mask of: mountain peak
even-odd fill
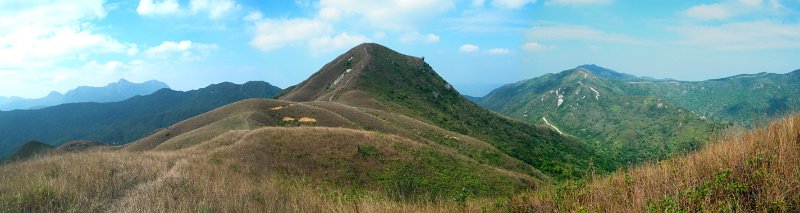
[[[363,103],[367,94],[374,96],[384,96],[388,93],[396,94],[403,89],[415,90],[432,86],[430,85],[419,85],[419,83],[427,84],[436,83],[439,87],[453,89],[442,78],[435,74],[432,68],[424,62],[423,58],[405,55],[379,44],[371,43],[364,43],[356,46],[328,63],[306,80],[286,90],[281,99],[298,102],[315,101],[359,102],[364,105],[371,106],[375,104],[374,97],[367,103]],[[402,94],[415,93],[417,92],[403,91]],[[420,87],[413,88],[409,85],[416,85]],[[431,89],[428,93],[434,94]]]
[[[634,75],[619,72],[593,64],[584,64],[586,65],[581,65],[575,68],[578,69],[584,69],[589,71],[595,74],[600,76],[618,80],[636,80],[640,79],[640,78]]]

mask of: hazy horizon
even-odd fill
[[[282,88],[299,83],[335,57],[355,45],[365,42],[379,43],[405,54],[423,56],[439,74],[467,95],[482,96],[492,87],[561,71],[585,64],[593,64],[639,76],[695,81],[759,72],[786,73],[800,68],[800,1],[725,0],[692,2],[588,0],[422,0],[407,1],[301,0],[263,3],[255,0],[214,0],[116,1],[92,0],[83,2],[51,1],[0,2],[0,96],[42,97],[53,91],[64,92],[79,86],[102,86],[122,78],[135,82],[158,80],[177,90],[191,90],[222,82],[265,81]]]

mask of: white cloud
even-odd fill
[[[394,0],[373,0],[369,1],[355,0],[320,0],[319,5],[318,17],[324,20],[336,22],[345,22],[349,24],[362,23],[367,24],[373,28],[391,30],[412,30],[424,21],[448,11],[454,8],[455,4],[454,0],[408,0],[404,1]]]
[[[575,5],[573,6],[581,5],[602,4],[610,3],[613,1],[611,0],[549,0],[545,3],[548,5]]]
[[[503,9],[518,9],[523,7],[528,4],[534,3],[537,1],[533,0],[492,0],[491,4],[495,7]]]
[[[540,44],[536,42],[529,42],[524,44],[520,46],[520,48],[526,51],[532,52],[536,52],[545,50],[550,49],[550,47]]]
[[[191,0],[189,4],[190,9],[194,14],[203,13],[207,13],[210,19],[217,19],[223,17],[233,11],[241,7],[233,0]]]
[[[505,55],[510,53],[510,50],[505,48],[493,48],[488,51],[489,54],[496,55]]]
[[[217,49],[219,47],[215,44],[209,44],[195,43],[189,40],[179,41],[181,42],[166,41],[159,45],[148,49],[144,51],[144,54],[149,57],[156,58],[166,58],[177,55],[183,60],[196,60],[206,56],[213,50]]]
[[[757,21],[752,21],[731,23],[719,25],[693,25],[674,27],[670,28],[684,38],[676,43],[684,45],[701,46],[722,50],[749,50],[772,49],[796,49],[800,48],[800,24],[796,23],[790,24],[778,22],[770,20],[759,20]]]
[[[363,43],[370,42],[370,39],[365,36],[361,35],[350,35],[347,33],[342,33],[334,37],[327,36],[323,36],[318,38],[314,38],[309,41],[309,46],[313,53],[317,53],[328,52],[332,51],[346,48],[350,48],[359,44]]]
[[[471,6],[472,5],[474,7],[483,7],[485,3],[485,0],[472,0]]]
[[[105,63],[99,63],[93,60],[84,65],[83,70],[92,73],[96,75],[112,75],[123,70],[127,68],[127,65],[122,62],[114,60],[109,61]]]
[[[741,3],[749,6],[760,7],[762,5],[763,1],[761,0],[739,0]]]
[[[437,42],[441,39],[438,35],[432,34],[428,34],[424,35],[419,33],[419,32],[414,31],[416,32],[412,32],[406,33],[400,37],[400,41],[402,42],[409,43],[421,42],[426,43],[433,43]]]
[[[791,12],[781,4],[779,0],[771,0],[767,2],[761,0],[726,0],[711,4],[701,4],[693,6],[682,12],[687,17],[700,20],[725,20],[736,17],[740,17],[750,15],[767,15],[771,16],[783,14],[786,12]]]
[[[185,15],[190,14],[194,15],[201,14],[206,15],[210,19],[218,19],[224,17],[232,12],[242,7],[233,0],[189,0],[188,4],[188,8],[183,8],[177,0],[164,0],[160,1],[152,0],[140,0],[139,4],[137,8],[137,13],[144,16],[164,16]]]
[[[537,26],[530,29],[526,35],[533,40],[571,40],[594,41],[610,42],[619,43],[637,44],[646,43],[643,41],[637,40],[624,35],[604,32],[597,30],[587,26],[577,25],[564,25],[560,26]]]
[[[333,29],[332,25],[320,20],[298,18],[300,19],[264,19],[255,22],[255,36],[251,39],[250,44],[262,51],[270,51],[288,45],[294,45],[306,42],[310,39],[320,37],[329,34]]]
[[[374,39],[377,40],[381,40],[387,37],[387,34],[384,32],[376,32],[373,36]]]
[[[138,46],[136,44],[132,44],[126,51],[126,53],[130,56],[134,56],[138,54],[139,52]]]
[[[367,26],[360,28],[373,31],[374,38],[379,40],[387,37],[385,31],[406,33],[397,38],[403,42],[419,42],[430,43],[439,41],[440,37],[434,34],[421,34],[414,30],[424,21],[455,8],[454,0],[409,0],[405,1],[389,0],[362,1],[358,0],[321,0],[314,6],[318,10],[315,17],[286,19],[272,18],[265,18],[261,12],[253,12],[247,15],[244,20],[253,23],[254,36],[250,41],[251,46],[263,51],[269,51],[291,45],[306,45],[310,48],[312,53],[320,52],[319,49],[324,46],[336,49],[342,48],[342,44],[357,44],[371,39],[358,32],[347,32],[338,30],[333,26]],[[330,48],[322,48],[323,52]]]
[[[179,4],[177,0],[165,0],[156,2],[155,0],[140,0],[139,4],[136,10],[138,14],[146,16],[155,15],[166,15],[175,14],[180,12],[180,8]]]
[[[460,52],[469,53],[475,52],[480,50],[481,49],[477,46],[472,44],[463,44],[459,49]]]
[[[90,1],[68,2],[64,1],[44,3],[32,1],[21,1],[15,4],[13,8],[5,7],[0,7],[0,68],[22,69],[22,68],[34,70],[41,69],[59,62],[74,60],[80,60],[90,55],[109,53],[124,53],[128,44],[124,44],[109,36],[97,33],[88,21],[104,18],[107,14],[101,0]]]
[[[689,17],[704,20],[723,20],[728,18],[732,16],[732,14],[729,8],[721,4],[703,4],[694,6],[686,10],[685,14]]]

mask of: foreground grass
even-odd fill
[[[800,116],[794,116],[775,121],[766,128],[759,129],[748,132],[733,132],[723,137],[720,142],[712,144],[697,152],[689,155],[616,173],[607,177],[599,177],[594,180],[566,182],[547,190],[542,190],[517,196],[509,204],[514,211],[537,212],[593,211],[606,212],[794,212],[800,212],[800,193],[797,189],[800,185]]]
[[[180,150],[135,152],[104,150],[41,157],[0,167],[0,212],[409,212],[431,212],[472,211],[500,207],[494,199],[481,200],[468,196],[470,191],[486,186],[495,191],[506,190],[501,187],[512,187],[513,182],[483,182],[496,177],[478,178],[485,173],[487,168],[464,165],[451,158],[435,155],[415,156],[416,150],[427,150],[424,146],[392,136],[353,130],[322,128],[265,128],[251,132],[236,131],[194,147]],[[418,198],[399,196],[388,186],[401,186],[410,183],[409,194],[423,196]],[[415,169],[395,175],[396,168],[391,165]],[[323,143],[323,138],[342,144]],[[430,158],[430,162],[417,160]],[[418,166],[411,166],[414,161]]]
[[[237,150],[273,150],[247,146],[243,149],[236,149],[237,145],[257,144],[256,141],[240,140],[237,132],[190,149],[167,151],[134,152],[103,150],[43,157],[0,167],[0,212],[649,212],[800,212],[800,115],[779,120],[762,129],[733,132],[696,153],[591,179],[565,182],[538,190],[510,196],[496,196],[492,198],[471,197],[465,200],[441,199],[399,200],[372,188],[341,187],[339,182],[326,183],[317,181],[321,171],[306,168],[298,173],[275,172],[275,169],[260,169],[257,158],[262,155]],[[283,161],[303,155],[286,154],[285,158],[277,158]],[[391,148],[376,145],[375,151]],[[317,151],[329,149],[322,145]],[[294,146],[285,146],[286,150]]]

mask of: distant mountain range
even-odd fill
[[[147,95],[164,88],[169,88],[168,85],[160,81],[152,80],[140,83],[133,83],[121,78],[118,82],[112,83],[102,87],[98,87],[82,86],[71,90],[63,94],[53,91],[45,97],[36,99],[26,99],[18,97],[0,97],[0,110],[7,111],[18,109],[37,109],[67,103],[94,102],[99,103],[121,101],[139,95]]]
[[[557,129],[564,134],[577,136],[604,155],[612,156],[617,165],[622,165],[651,160],[665,159],[673,155],[697,149],[716,131],[731,125],[748,126],[800,110],[800,70],[785,74],[768,74],[740,75],[721,79],[693,82],[686,82],[664,79],[642,78],[594,65],[582,65],[573,69],[501,86],[484,97],[470,97],[477,103],[504,115],[531,123]]]
[[[478,103],[501,114],[530,123],[556,129],[563,134],[576,136],[603,155],[611,157],[614,164],[606,165],[609,169],[650,160],[664,159],[675,154],[696,150],[704,143],[715,126],[700,116],[680,107],[660,97],[652,89],[628,82],[642,80],[635,76],[618,72],[593,65],[586,65],[554,74],[549,74],[497,88],[486,96],[478,99]]]
[[[249,82],[240,85],[226,82],[195,90],[185,92],[168,89],[162,89],[150,95],[138,96],[119,102],[98,103],[90,102],[65,104],[41,109],[5,111],[0,112],[0,152],[7,154],[26,141],[35,140],[56,146],[68,141],[83,139],[113,144],[124,144],[148,135],[158,128],[163,128],[190,117],[198,115],[224,105],[248,98],[269,98],[282,90],[265,82]],[[119,88],[114,86],[109,88]]]
[[[700,115],[716,121],[727,121],[748,127],[761,126],[773,119],[784,116],[791,113],[800,111],[800,69],[786,74],[763,73],[738,75],[725,78],[691,82],[668,80],[670,81],[637,82],[655,91],[661,97],[679,106],[692,110]]]

